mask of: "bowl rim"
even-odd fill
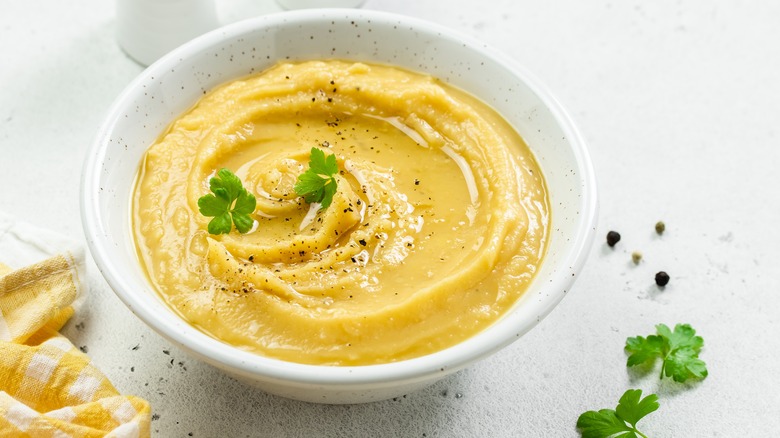
[[[368,384],[388,386],[399,381],[420,381],[437,374],[449,374],[497,351],[515,340],[535,326],[559,303],[565,294],[549,294],[537,313],[537,318],[513,322],[506,315],[484,330],[449,348],[420,357],[389,363],[353,366],[309,365],[283,361],[240,350],[211,337],[190,326],[168,308],[165,316],[139,293],[129,292],[134,289],[125,281],[121,268],[112,261],[110,241],[94,237],[103,235],[106,228],[98,210],[99,180],[110,134],[136,89],[144,80],[171,69],[180,58],[186,58],[202,50],[261,27],[292,25],[309,20],[355,19],[376,24],[401,23],[417,32],[455,40],[515,74],[533,91],[550,112],[568,138],[575,161],[582,190],[578,222],[567,251],[559,265],[568,271],[556,270],[545,288],[568,291],[584,265],[595,236],[598,206],[596,181],[592,162],[584,140],[566,111],[545,85],[513,59],[488,45],[466,34],[429,21],[392,13],[359,9],[339,9],[335,8],[289,11],[259,16],[227,25],[209,32],[173,50],[148,67],[125,87],[112,104],[87,153],[82,174],[80,200],[82,223],[89,249],[98,268],[114,292],[131,311],[156,332],[185,350],[207,362],[253,378],[297,383],[301,385],[338,385],[345,388]]]

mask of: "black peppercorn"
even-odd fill
[[[667,285],[670,279],[670,276],[664,271],[659,271],[655,276],[655,281],[658,286],[663,287]]]
[[[621,237],[619,233],[615,231],[609,231],[607,235],[607,243],[610,247],[614,247],[614,245],[620,241]]]

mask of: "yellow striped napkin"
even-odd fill
[[[63,437],[147,437],[150,432],[150,405],[141,398],[121,395],[101,372],[92,364],[89,358],[58,332],[74,312],[71,305],[79,293],[81,282],[79,266],[83,261],[69,253],[65,253],[14,271],[0,263],[0,436]]]

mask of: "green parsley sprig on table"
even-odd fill
[[[331,154],[326,157],[325,152],[318,148],[312,147],[310,154],[309,169],[298,177],[297,182],[294,189],[299,196],[303,197],[307,203],[320,203],[322,209],[326,209],[331,203],[337,189],[337,181],[335,176],[338,172],[338,167],[335,155]]]
[[[651,394],[641,399],[642,391],[638,389],[630,389],[623,394],[615,410],[609,409],[602,409],[598,411],[588,411],[580,415],[577,422],[577,427],[581,432],[582,438],[610,438],[614,437],[629,438],[648,437],[637,429],[636,424],[647,415],[655,411],[659,408],[658,398],[656,394]]]
[[[207,217],[213,217],[208,226],[209,233],[214,235],[230,233],[233,224],[240,233],[246,233],[251,229],[254,221],[249,215],[253,213],[256,207],[256,198],[244,188],[240,179],[228,169],[224,168],[217,172],[217,176],[211,178],[209,183],[212,194],[203,195],[198,201],[199,212]]]
[[[704,379],[708,374],[705,362],[699,359],[698,356],[704,344],[703,338],[695,335],[696,331],[689,324],[677,324],[672,332],[665,324],[657,324],[656,329],[657,334],[644,337],[640,336],[628,338],[626,342],[625,350],[630,354],[626,365],[630,367],[655,361],[657,357],[662,359],[661,377],[672,377],[675,382],[683,382],[690,378]]]

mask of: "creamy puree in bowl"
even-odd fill
[[[488,106],[467,94],[428,76],[389,66],[337,61],[313,61],[280,64],[260,74],[231,82],[205,95],[195,106],[172,123],[146,154],[137,178],[132,207],[134,235],[139,256],[154,288],[181,317],[202,331],[233,346],[273,358],[306,364],[365,365],[397,361],[425,355],[455,345],[491,325],[513,306],[531,281],[544,255],[550,227],[549,208],[544,179],[533,156],[518,134]],[[248,233],[208,234],[209,218],[199,214],[197,200],[209,192],[209,180],[221,167],[231,169],[257,198],[254,227]],[[339,164],[338,189],[329,208],[307,203],[293,191],[297,177],[307,169],[312,146],[336,156]]]

